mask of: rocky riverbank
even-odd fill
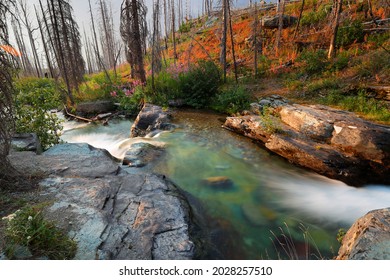
[[[186,199],[175,185],[162,176],[141,173],[135,174],[127,174],[107,151],[94,148],[86,144],[60,144],[39,155],[32,152],[13,152],[9,157],[14,167],[28,176],[40,176],[38,197],[41,202],[48,202],[50,206],[44,210],[46,218],[55,222],[71,238],[77,242],[77,251],[75,259],[192,259],[200,252],[191,233],[196,226],[192,220],[191,209]]]
[[[306,106],[291,103],[278,96],[272,96],[251,105],[251,110],[240,116],[227,118],[224,127],[263,143],[267,149],[285,158],[294,164],[304,167],[331,178],[337,179],[354,186],[359,186],[376,183],[390,185],[390,127],[369,122],[359,118],[351,113],[320,105]]]

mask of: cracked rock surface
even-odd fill
[[[190,234],[191,223],[189,206],[187,201],[170,181],[159,175],[143,173],[129,174],[122,170],[119,166],[106,151],[94,148],[86,144],[62,144],[54,147],[41,155],[28,152],[12,153],[9,158],[16,168],[28,174],[44,176],[40,183],[42,201],[51,201],[50,206],[44,211],[47,219],[54,220],[56,224],[67,232],[70,237],[77,241],[78,247],[75,259],[91,260],[96,259],[135,259],[139,260],[158,259],[193,259],[195,254],[195,246]]]

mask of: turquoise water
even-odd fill
[[[199,200],[208,217],[207,224],[210,239],[220,250],[223,257],[231,259],[276,259],[307,258],[312,259],[323,258],[328,259],[337,254],[338,244],[336,237],[339,228],[347,228],[358,218],[371,210],[389,206],[390,196],[389,188],[384,186],[370,186],[358,189],[324,177],[294,166],[278,156],[269,153],[257,143],[222,128],[222,116],[211,113],[192,111],[176,111],[174,115],[174,122],[180,127],[172,132],[163,132],[152,138],[144,138],[128,139],[131,121],[112,121],[109,126],[83,125],[67,122],[62,140],[69,142],[86,142],[94,146],[107,149],[118,158],[122,157],[130,144],[139,141],[144,141],[165,146],[166,153],[154,167],[154,171],[165,175],[183,189]],[[217,177],[227,180],[226,184],[209,185],[205,180]]]

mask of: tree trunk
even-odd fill
[[[226,1],[229,1],[227,0],[222,0],[222,32],[221,47],[220,62],[223,68],[223,76],[224,82],[226,82],[227,70],[227,64],[226,57],[227,49],[226,51],[227,45],[227,6]]]
[[[138,9],[137,0],[131,0],[132,2],[132,11],[131,11],[133,19],[134,29],[133,27],[134,37],[135,59],[137,62],[136,64],[138,77],[141,81],[142,83],[146,83],[146,74],[144,68],[143,54],[140,30],[139,16]]]
[[[233,60],[235,77],[236,83],[238,83],[238,76],[236,59],[235,54],[234,37],[232,23],[231,13],[230,4],[230,0],[227,0],[227,8],[229,16],[229,25],[231,41],[232,51]]]
[[[275,44],[275,55],[277,56],[279,55],[280,47],[280,43],[282,35],[283,23],[284,12],[285,4],[285,0],[279,0],[281,1],[279,4],[279,23],[278,30],[276,35]]]
[[[301,20],[303,11],[304,9],[305,4],[305,0],[302,0],[302,3],[298,19],[297,25],[295,30],[294,33],[293,39],[295,39],[297,37],[299,30]]]
[[[341,14],[343,0],[335,0],[337,1],[336,3],[335,18],[334,20],[332,34],[329,48],[328,55],[328,59],[330,59],[334,57],[336,52],[335,50],[336,46],[335,47],[336,43],[337,35],[339,23],[340,14]]]
[[[176,46],[175,27],[175,2],[176,1],[172,0],[171,7],[171,21],[172,35],[173,47],[174,57],[174,61],[176,61],[178,57],[177,54]]]

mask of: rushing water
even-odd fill
[[[270,153],[248,139],[221,128],[220,116],[210,113],[191,111],[175,112],[174,122],[180,126],[173,132],[163,132],[151,138],[128,139],[131,121],[111,121],[109,126],[88,125],[72,122],[66,122],[62,139],[68,142],[86,142],[96,147],[107,149],[110,153],[119,158],[123,157],[130,144],[139,141],[146,141],[158,145],[164,145],[166,150],[164,157],[154,167],[154,171],[166,175],[180,187],[201,201],[209,219],[210,237],[221,249],[223,255],[228,258],[250,259],[273,258],[292,258],[285,254],[281,243],[290,244],[284,240],[284,235],[293,240],[292,244],[284,247],[289,254],[295,253],[301,258],[330,258],[337,254],[338,246],[336,236],[339,228],[347,228],[358,218],[373,209],[389,207],[390,197],[390,188],[385,186],[368,186],[364,188],[356,188],[348,186],[341,182],[326,178],[294,166],[277,156]],[[227,177],[234,183],[226,188],[205,185],[204,179],[217,176]],[[310,247],[310,256],[306,255]]]

